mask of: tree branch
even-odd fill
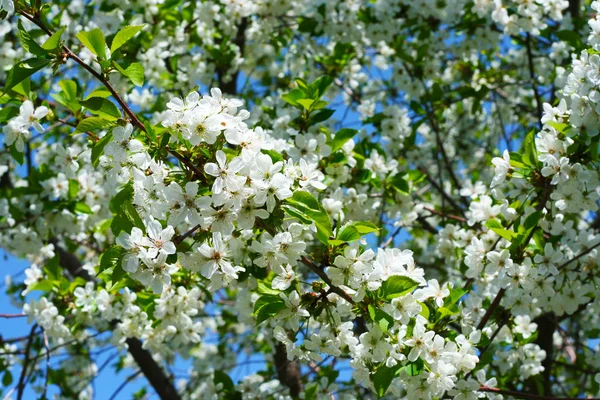
[[[480,392],[496,393],[497,394],[523,399],[544,400],[580,400],[583,398],[577,397],[558,397],[544,396],[527,393],[488,387],[486,386],[481,386],[479,389]],[[600,400],[599,398],[585,398],[591,400]]]

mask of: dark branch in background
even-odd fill
[[[20,376],[17,387],[18,389],[17,400],[22,400],[26,382],[26,374],[29,364],[30,359],[29,356],[34,337],[35,337],[35,331],[37,327],[37,324],[34,324],[31,329],[27,342],[25,349],[25,356]]]
[[[237,94],[237,79],[239,75],[239,71],[236,70],[235,72],[231,74],[231,79],[225,83],[224,79],[230,66],[228,65],[219,65],[217,68],[217,75],[219,87],[223,93],[234,95]],[[244,16],[238,26],[237,34],[233,40],[233,44],[237,45],[239,49],[241,57],[243,58],[246,41],[245,35],[248,24],[248,19]]]
[[[464,209],[456,203],[454,199],[444,191],[443,187],[441,187],[429,173],[429,172],[422,167],[418,170],[425,175],[428,182],[439,192],[443,199],[447,200],[451,204],[453,208],[459,212],[465,217]]]
[[[126,342],[128,346],[128,350],[155,391],[162,400],[179,400],[181,399],[174,385],[154,359],[150,353],[142,347],[142,342],[136,338],[128,338]],[[72,276],[78,276],[88,281],[94,281],[93,277],[89,275],[78,258],[62,249],[59,244],[54,241],[59,255],[61,265],[68,270]]]
[[[302,390],[302,382],[299,365],[297,360],[292,361],[288,361],[286,348],[283,343],[277,342],[274,353],[274,362],[276,369],[278,378],[280,382],[289,388],[290,394],[293,398],[298,398]]]
[[[534,94],[536,103],[536,107],[539,129],[542,130],[542,125],[541,121],[543,113],[542,100],[538,90],[537,85],[535,71],[533,61],[533,56],[531,42],[531,38],[528,32],[525,40],[529,71],[531,80],[532,87]]]
[[[125,386],[135,379],[136,377],[142,373],[142,370],[138,370],[138,371],[126,378],[111,396],[109,400],[112,400],[117,399],[118,394],[125,388]]]
[[[42,399],[46,399],[48,397],[46,396],[49,382],[50,366],[50,349],[46,332],[44,330],[43,335],[44,346],[46,351],[46,366],[45,364],[46,373],[43,392]]]
[[[515,391],[498,389],[485,386],[481,386],[479,389],[480,392],[485,392],[498,394],[506,396],[509,396],[521,399],[546,400],[580,400],[583,398],[577,397],[557,397],[537,395],[533,394]],[[585,398],[588,400],[600,400],[600,399],[596,398]]]
[[[580,0],[569,0],[569,7],[568,9],[571,14],[573,18],[578,18],[580,15]]]
[[[330,287],[332,292],[336,293],[350,303],[354,304],[353,299],[345,292],[340,288],[334,285],[327,275],[322,269],[309,259],[305,256],[302,255],[301,262],[307,266],[321,278]]]
[[[287,358],[287,352],[285,346],[278,342],[275,346],[273,356],[278,378],[281,383],[289,388],[290,394],[293,398],[298,398],[302,390],[302,377],[300,371],[300,364],[298,360],[290,361]],[[229,67],[228,65],[221,65],[217,67],[217,75],[219,87],[223,93],[234,96],[238,94],[237,85],[237,81],[239,74],[238,70],[233,73],[230,80],[226,82],[224,79]],[[239,48],[240,54],[243,58],[246,40],[245,35],[248,24],[247,18],[242,18],[238,28],[236,36],[233,41]],[[199,227],[195,227],[190,231],[186,232],[182,236],[175,239],[179,241],[183,240],[194,232]],[[261,224],[265,230],[274,235],[275,233],[271,228]]]
[[[554,348],[553,343],[553,337],[556,327],[555,317],[554,313],[550,312],[541,315],[532,321],[538,325],[537,329],[538,335],[535,342],[540,348],[546,352],[546,358],[542,361],[542,365],[544,368],[543,375],[543,394],[548,396],[552,395],[552,368]],[[537,385],[532,385],[531,391],[537,391]]]

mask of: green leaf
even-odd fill
[[[330,145],[331,147],[332,153],[337,151],[342,148],[345,143],[349,140],[353,138],[358,132],[358,131],[354,129],[345,128],[338,131],[335,135]]]
[[[103,98],[107,98],[111,96],[112,95],[109,90],[105,87],[104,86],[100,86],[96,88],[85,97],[85,100],[88,100],[92,98],[96,98],[98,97]]]
[[[11,372],[9,371],[11,370],[6,370],[4,374],[2,379],[2,383],[4,387],[7,387],[11,385],[13,381],[13,377]]]
[[[310,85],[310,89],[315,93],[317,99],[321,98],[326,92],[329,87],[333,82],[333,79],[329,76],[325,75],[320,77],[316,80]]]
[[[222,384],[223,390],[224,391],[233,391],[235,388],[234,384],[231,378],[224,372],[220,370],[215,370],[213,373],[213,382],[216,387],[218,384]]]
[[[92,163],[94,167],[97,167],[99,162],[100,156],[103,154],[105,146],[112,140],[112,133],[109,133],[106,135],[93,146],[91,153],[91,157]]]
[[[15,64],[8,74],[3,91],[3,94],[17,85],[29,77],[49,64],[51,60],[40,58],[32,58]]]
[[[90,207],[85,203],[81,202],[77,202],[74,209],[77,213],[78,212],[86,214],[92,214],[92,211]]]
[[[378,397],[383,397],[391,384],[396,374],[401,367],[399,363],[398,365],[390,368],[385,365],[380,366],[371,378]]]
[[[542,215],[542,211],[538,210],[529,215],[525,220],[523,224],[526,230],[529,230],[536,227]]]
[[[100,130],[109,127],[111,124],[111,122],[103,118],[99,117],[90,117],[80,121],[77,127],[75,132],[84,132]]]
[[[398,192],[402,194],[407,195],[410,193],[410,188],[407,180],[400,174],[396,174],[391,178],[390,183],[393,188]]]
[[[62,35],[68,27],[64,26],[66,27],[61,27],[59,30],[54,33],[42,44],[42,48],[49,51],[52,51],[58,48]]]
[[[119,246],[114,245],[102,253],[99,260],[100,272],[103,272],[110,268],[112,268],[116,266],[119,260],[122,256],[124,252],[123,248]]]
[[[18,21],[18,27],[19,35],[21,40],[21,44],[24,50],[35,55],[40,56],[45,56],[48,52],[38,44],[24,28],[22,24],[20,18]]]
[[[309,85],[306,80],[305,80],[301,78],[296,78],[294,79],[298,86],[306,93],[309,91]]]
[[[264,149],[260,151],[264,154],[265,154],[269,155],[273,163],[276,163],[280,161],[284,161],[284,159],[282,155],[278,152],[274,150],[266,150]]]
[[[441,307],[437,310],[436,315],[436,323],[444,318],[454,315],[458,312],[458,308],[454,307]]]
[[[111,101],[107,99],[99,97],[94,97],[87,100],[81,101],[81,105],[88,109],[91,113],[99,116],[108,120],[115,121],[122,117],[121,113],[115,104]]]
[[[298,100],[305,98],[306,95],[304,91],[296,88],[287,93],[282,95],[281,98],[289,104],[294,106],[298,106]]]
[[[132,202],[133,196],[133,188],[130,183],[110,201],[109,206],[112,212],[117,214],[113,219],[111,226],[111,230],[116,237],[121,231],[124,231],[130,233],[133,227],[137,227],[144,231],[145,231],[145,227],[141,218]]]
[[[155,130],[151,123],[149,121],[145,121],[144,124],[145,129],[148,135],[153,142],[156,142],[157,138]]]
[[[366,234],[374,232],[381,230],[376,226],[369,222],[352,222],[344,227],[337,237],[337,239],[341,241],[348,242],[354,241],[360,239],[360,237]]]
[[[289,212],[290,205],[294,210],[296,215],[290,214],[294,216],[302,215],[299,219],[306,223],[305,221],[309,220],[314,222],[317,229],[317,239],[327,246],[328,240],[332,235],[332,227],[330,218],[323,206],[315,199],[313,195],[308,192],[302,191],[296,191],[291,198],[285,199],[288,207],[284,207],[289,214]]]
[[[406,373],[407,375],[412,376],[416,376],[420,374],[423,370],[424,369],[424,365],[423,361],[419,358],[413,362],[409,362],[403,369]]]
[[[300,99],[296,101],[298,102],[297,103],[301,105],[305,110],[309,111],[311,108],[311,107],[315,101],[316,100],[310,99]]]
[[[562,30],[555,33],[558,38],[562,41],[566,42],[571,46],[572,46],[577,53],[583,49],[584,45],[582,41],[581,36],[574,31],[570,30]]]
[[[262,295],[256,302],[254,306],[254,310],[253,314],[257,320],[257,325],[269,318],[272,317],[285,308],[285,304],[283,300],[280,296],[276,295]]]
[[[70,199],[76,199],[79,192],[79,182],[75,179],[69,179],[69,184],[68,195]]]
[[[269,295],[273,295],[278,296],[281,291],[273,289],[270,285],[261,280],[257,280],[257,292],[260,294]]]
[[[426,319],[429,320],[430,315],[430,311],[426,304],[419,302],[419,303],[421,306],[421,311],[422,312],[418,313]]]
[[[133,63],[124,69],[117,63],[113,62],[113,66],[120,72],[125,76],[129,78],[134,85],[138,86],[142,86],[144,81],[144,69],[142,65],[138,63]]]
[[[114,38],[111,45],[111,54],[121,47],[143,28],[144,28],[145,24],[143,25],[130,25],[125,27],[118,32],[117,33]]]
[[[77,99],[77,85],[75,81],[71,80],[60,80],[59,85],[67,97],[68,100],[72,101],[76,101]]]
[[[535,145],[535,133],[533,130],[527,134],[523,142],[522,149],[522,161],[527,165],[533,168],[535,168],[538,162],[537,149]]]
[[[118,214],[123,203],[132,201],[134,192],[133,185],[130,183],[124,186],[122,190],[117,193],[111,200],[109,204],[109,208],[113,214]]]
[[[408,277],[404,276],[395,275],[390,277],[385,281],[382,284],[378,291],[378,296],[386,300],[390,300],[394,298],[402,296],[410,293],[419,286],[419,283]]]
[[[24,155],[24,153],[17,150],[15,144],[13,143],[9,148],[10,153],[13,158],[19,165],[23,165],[25,160]]]
[[[32,286],[30,287],[29,291],[34,291],[38,290],[47,292],[52,290],[54,286],[54,281],[48,280],[47,279],[36,283]]]
[[[331,109],[322,109],[317,113],[310,117],[309,123],[312,125],[322,122],[329,119],[335,112],[335,110]]]
[[[103,60],[106,58],[106,43],[104,35],[99,28],[91,29],[93,30],[78,33],[76,36],[82,43],[88,49],[100,59]]]
[[[376,307],[369,303],[368,307],[369,315],[373,322],[377,323],[383,332],[387,332],[392,325],[393,325],[394,321],[393,317],[381,309]]]
[[[144,82],[144,75],[145,71],[143,66],[138,63],[133,63],[127,67],[124,74],[130,79],[133,84],[139,87],[143,86]]]
[[[515,232],[504,229],[501,223],[496,219],[491,219],[486,222],[486,226],[503,238],[507,240],[512,241],[516,235],[516,233]]]

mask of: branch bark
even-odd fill
[[[136,338],[128,338],[126,342],[128,346],[128,350],[138,365],[148,381],[162,400],[179,400],[181,399],[175,387],[163,370],[153,358],[151,354],[143,348],[142,342]],[[74,255],[69,253],[60,246],[56,239],[50,240],[54,245],[59,257],[60,264],[73,276],[77,276],[82,278],[87,281],[94,281],[94,278],[84,269],[80,260]]]

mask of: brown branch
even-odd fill
[[[531,43],[531,37],[529,33],[527,33],[525,42],[528,61],[528,64],[531,81],[536,103],[536,108],[539,126],[541,130],[541,121],[543,113],[541,98],[536,84],[536,78],[533,61],[533,57]]]
[[[558,267],[558,271],[562,269],[571,263],[577,260],[593,251],[595,249],[599,247],[600,247],[600,242],[598,242],[598,243],[584,251],[579,254],[575,257],[569,260],[562,264]]]
[[[48,338],[46,331],[43,331],[43,338],[44,346],[46,350],[46,362],[45,369],[46,369],[45,373],[46,373],[44,386],[43,391],[42,399],[46,399],[47,397],[46,396],[49,382],[50,366],[50,349],[49,345]]]
[[[460,206],[456,202],[453,198],[449,196],[439,184],[428,172],[422,167],[418,170],[424,174],[428,182],[439,192],[441,196],[451,204],[453,208],[460,212],[464,217],[464,209]]]
[[[26,317],[26,314],[0,314],[0,318],[6,318],[8,319],[13,318],[17,318]]]
[[[18,388],[17,400],[22,400],[25,386],[25,382],[26,374],[29,364],[30,360],[29,356],[35,334],[35,331],[37,327],[37,324],[34,324],[31,329],[27,342],[25,349],[25,356],[17,388]]]
[[[506,288],[501,288],[492,302],[490,306],[479,323],[477,327],[478,330],[482,330],[484,328],[495,309],[497,308],[506,292]]]
[[[467,222],[467,219],[462,217],[442,212],[430,207],[424,206],[423,208],[428,211],[434,214],[458,221],[465,223]]]
[[[340,296],[353,305],[355,303],[353,299],[344,291],[340,288],[334,285],[323,269],[318,266],[312,261],[305,256],[301,256],[301,262],[306,265],[322,279],[330,287],[332,291]]]
[[[278,378],[280,382],[289,388],[291,397],[294,398],[298,398],[302,390],[302,383],[300,371],[300,366],[297,360],[288,361],[286,346],[282,343],[278,342],[275,346],[274,357],[274,362]]]
[[[128,338],[126,342],[128,346],[128,350],[155,391],[162,400],[180,400],[181,398],[177,392],[176,388],[149,352],[142,347],[142,342],[136,338]],[[58,251],[60,264],[69,271],[71,275],[81,277],[87,281],[94,281],[94,278],[89,275],[86,270],[82,268],[82,264],[78,258],[62,249],[55,239],[55,247]]]
[[[173,240],[173,243],[177,245],[187,238],[193,235],[201,226],[202,225],[198,224],[188,231],[181,235],[176,236]]]
[[[481,386],[479,389],[480,392],[496,393],[497,394],[523,399],[546,400],[581,400],[581,397],[557,397],[537,395],[533,394],[515,391],[493,388],[485,386]],[[585,398],[591,400],[600,400],[600,398]]]

